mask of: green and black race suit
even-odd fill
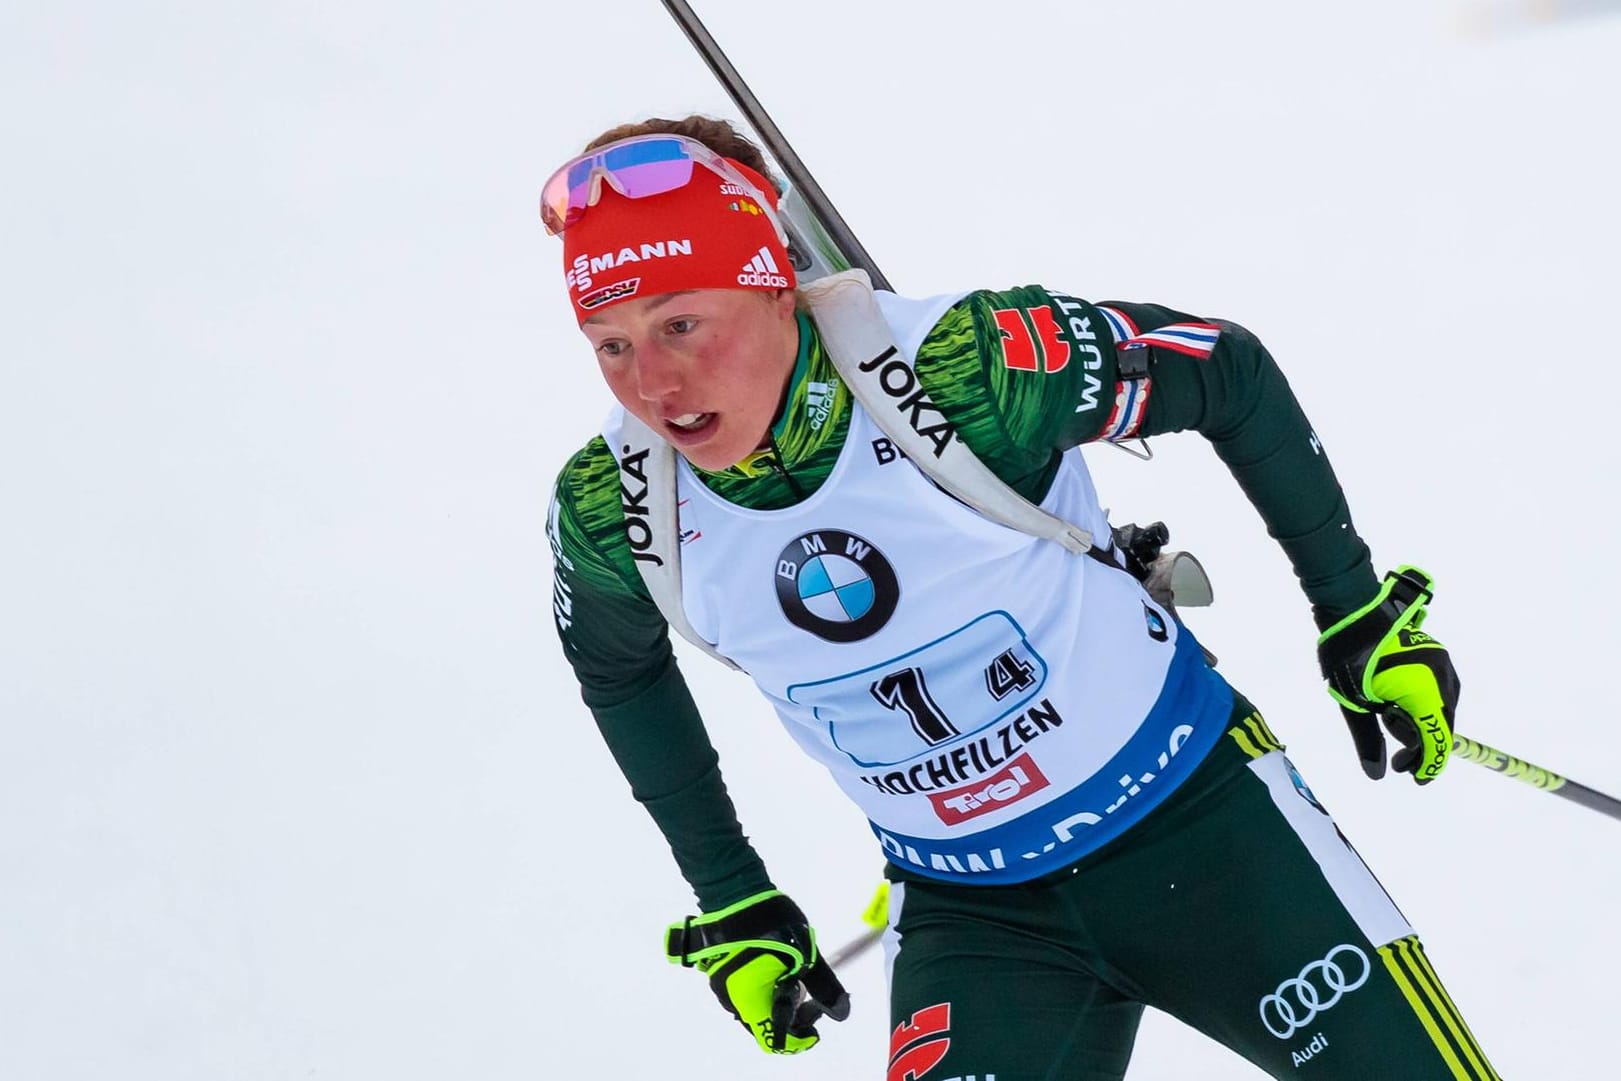
[[[1088,442],[1195,429],[1209,438],[1289,557],[1322,626],[1354,609],[1377,589],[1368,552],[1355,530],[1329,462],[1277,367],[1255,336],[1236,324],[1200,320],[1160,306],[1112,302],[1098,306],[1034,286],[965,296],[937,322],[916,351],[915,368],[930,396],[971,449],[1020,494],[1038,502],[1048,490],[1063,450]],[[626,536],[618,464],[599,436],[571,460],[559,477],[549,520],[556,570],[555,616],[584,698],[638,801],[653,815],[702,908],[710,911],[770,887],[766,871],[745,838],[723,785],[715,751],[673,658],[667,626],[642,585]],[[840,455],[850,423],[851,402],[809,319],[801,314],[799,354],[766,448],[728,470],[700,475],[715,495],[740,506],[767,511],[790,506],[816,492]],[[1066,329],[1077,312],[1114,338],[1072,363]]]

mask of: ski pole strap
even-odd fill
[[[1621,801],[1544,768],[1463,736],[1454,735],[1453,755],[1549,793],[1571,801],[1612,818],[1621,819]]]

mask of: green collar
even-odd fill
[[[701,471],[705,477],[724,485],[772,474],[791,473],[827,448],[830,439],[842,434],[842,424],[833,423],[848,410],[848,395],[808,315],[797,311],[798,347],[794,368],[787,382],[778,411],[769,431],[768,444],[729,468],[715,472]]]

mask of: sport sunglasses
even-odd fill
[[[638,199],[676,191],[689,184],[696,164],[743,190],[763,210],[785,248],[789,245],[789,236],[767,198],[736,167],[703,143],[677,134],[649,134],[616,141],[570,161],[557,170],[543,186],[540,208],[542,219],[549,235],[558,235],[583,217],[587,209],[599,200],[603,180],[625,198]]]

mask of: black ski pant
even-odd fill
[[[1188,782],[1130,832],[1061,872],[1011,887],[933,883],[892,865],[891,925],[885,941],[891,988],[891,1041],[887,1081],[1116,1081],[1123,1077],[1144,1006],[1165,1010],[1277,1077],[1349,1081],[1494,1081],[1498,1078],[1438,978],[1406,920],[1296,772],[1258,714],[1241,701],[1231,730]]]

